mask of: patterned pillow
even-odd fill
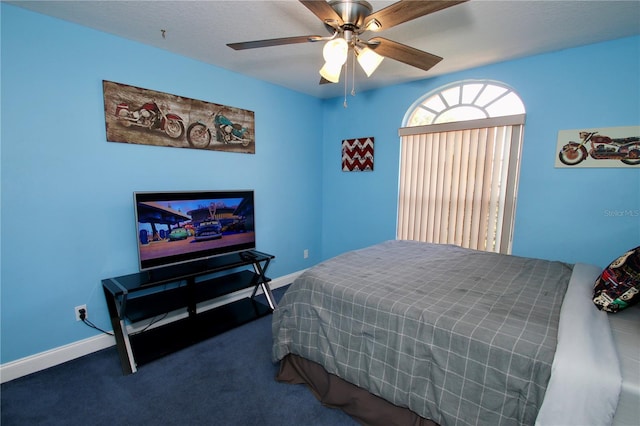
[[[593,301],[597,308],[609,312],[617,312],[628,307],[640,302],[640,246],[627,252],[611,263],[596,280],[594,290]]]

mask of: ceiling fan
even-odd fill
[[[381,37],[376,37],[366,40],[360,37],[367,31],[377,32],[464,2],[469,0],[401,0],[374,13],[370,2],[359,0],[298,0],[322,21],[331,34],[330,36],[313,35],[278,38],[226,44],[232,49],[241,50],[300,43],[326,41],[323,51],[325,63],[320,71],[321,79],[320,83],[337,83],[344,65],[351,51],[360,65],[369,77],[381,62],[386,57],[427,71],[441,61],[440,57],[388,39]]]

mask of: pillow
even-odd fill
[[[640,246],[627,252],[612,262],[604,270],[600,276],[596,279],[593,297],[593,302],[598,309],[614,313],[640,302]]]

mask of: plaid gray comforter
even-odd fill
[[[405,407],[442,425],[533,425],[544,396],[555,351],[560,308],[573,267],[565,263],[503,255],[466,249],[450,245],[440,245],[408,241],[389,241],[374,246],[340,255],[306,271],[290,286],[273,315],[273,359],[277,362],[290,352],[321,364],[326,370],[399,406]]]

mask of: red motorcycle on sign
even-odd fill
[[[168,108],[164,106],[159,106],[154,100],[146,103],[136,110],[131,111],[127,103],[119,103],[116,107],[115,115],[118,119],[125,127],[136,126],[164,131],[171,138],[178,139],[184,136],[185,128],[182,118],[175,114],[168,112]]]
[[[619,160],[624,163],[630,165],[636,165],[640,164],[640,137],[615,138],[611,138],[607,136],[597,135],[597,132],[580,132],[581,143],[571,141],[563,146],[559,154],[559,160],[563,163],[570,166],[578,164],[586,159],[590,156],[596,160],[606,159]],[[590,148],[588,151],[586,145],[590,143]]]

